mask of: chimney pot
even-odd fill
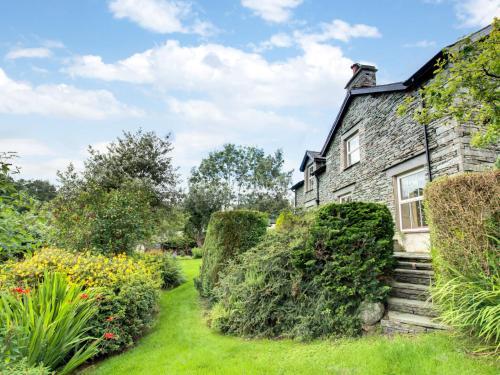
[[[376,72],[377,70],[375,66],[356,63],[351,66],[353,74],[351,78],[348,82],[344,88],[348,90],[365,87],[371,87],[376,86]]]
[[[352,69],[352,73],[354,76],[359,69],[360,67],[360,65],[356,63],[352,65],[351,66],[350,68]]]

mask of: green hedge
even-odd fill
[[[202,297],[213,297],[212,290],[218,281],[220,271],[223,270],[231,259],[253,247],[260,241],[266,232],[268,224],[268,219],[266,214],[252,210],[232,210],[234,211],[217,212],[212,215],[208,225],[206,238],[203,248],[203,259],[200,271],[200,276],[194,281]]]
[[[217,302],[211,313],[211,325],[221,332],[254,337],[290,337],[304,339],[345,335],[352,336],[361,332],[361,324],[358,318],[358,309],[362,301],[382,301],[388,293],[387,277],[393,268],[393,237],[394,233],[392,217],[386,206],[372,203],[353,202],[344,204],[329,203],[316,211],[287,220],[288,224],[269,234],[260,244],[243,254],[224,271],[215,290]]]
[[[433,262],[436,278],[435,288],[431,289],[433,300],[441,312],[441,318],[444,322],[477,339],[477,350],[483,351],[500,352],[500,201],[500,171],[491,171],[482,173],[464,174],[439,179],[426,186],[425,193],[427,208],[427,215],[431,232]]]

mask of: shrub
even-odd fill
[[[202,258],[203,250],[202,248],[195,247],[191,249],[193,259],[200,259]]]
[[[99,347],[100,355],[121,350],[132,345],[152,324],[157,310],[159,295],[158,291],[163,282],[160,275],[154,267],[150,267],[142,260],[132,258],[122,254],[108,258],[102,255],[93,255],[89,253],[74,253],[58,249],[42,249],[23,261],[5,265],[0,279],[5,289],[18,285],[29,287],[37,280],[42,280],[45,271],[59,272],[65,274],[71,282],[80,283],[88,290],[94,290],[96,297],[97,312],[92,318],[92,336],[102,338],[109,332],[113,335],[101,341]]]
[[[43,281],[37,284],[33,290],[18,287],[10,291],[3,291],[0,295],[0,318],[1,326],[8,332],[12,332],[12,339],[16,345],[15,349],[26,361],[28,365],[33,366],[41,364],[62,374],[68,373],[93,356],[98,352],[97,343],[89,334],[92,318],[97,310],[94,304],[94,297],[90,292],[84,293],[81,285],[69,283],[63,275],[56,273],[46,273]]]
[[[177,286],[183,283],[185,279],[180,266],[176,260],[174,259],[172,255],[166,252],[158,250],[154,250],[139,254],[138,253],[138,258],[144,261],[149,270],[159,275],[161,282],[161,287],[164,289],[169,289]]]
[[[98,185],[89,185],[81,189],[76,189],[69,194],[64,190],[50,203],[56,235],[54,242],[60,247],[82,251],[92,250],[105,254],[132,253],[139,242],[151,237],[158,222],[157,210],[151,205],[152,195],[151,189],[146,185],[138,181],[130,181],[115,189],[109,191]]]
[[[436,282],[432,292],[433,300],[441,312],[441,320],[463,332],[479,339],[477,350],[498,352],[500,347],[500,254],[498,250],[500,234],[500,170],[480,173],[466,174],[441,178],[429,184],[425,191],[428,219],[431,230],[431,237],[433,260],[436,276]]]
[[[17,375],[50,375],[54,373],[48,368],[42,365],[30,366],[25,358],[17,362],[12,362],[4,365],[0,364],[0,374]]]
[[[204,297],[212,297],[212,290],[218,280],[220,271],[227,265],[228,261],[249,249],[258,243],[262,238],[266,232],[268,224],[267,215],[258,211],[248,210],[233,210],[235,211],[217,212],[212,215],[208,227],[205,242],[203,248],[203,260],[199,278],[195,280],[196,285],[200,293]]]
[[[385,298],[389,290],[386,279],[393,266],[392,246],[393,228],[392,218],[386,206],[372,203],[353,202],[344,204],[329,203],[313,213],[292,218],[293,230],[278,230],[268,233],[263,241],[231,263],[222,274],[219,283],[214,292],[218,301],[211,315],[211,325],[222,332],[248,336],[279,337],[293,337],[301,339],[320,337],[359,334],[361,327],[357,312],[362,301],[379,301]]]

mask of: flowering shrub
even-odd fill
[[[43,249],[22,261],[16,263],[12,262],[5,264],[0,272],[0,289],[9,290],[16,288],[24,290],[30,288],[39,280],[43,279],[45,272],[58,272],[65,275],[70,282],[82,284],[85,290],[80,297],[84,299],[92,293],[96,295],[95,302],[97,309],[91,320],[92,329],[89,333],[91,337],[101,338],[99,349],[101,355],[122,350],[132,345],[152,324],[157,310],[160,288],[164,283],[164,277],[158,267],[153,267],[146,260],[138,259],[121,254],[110,257],[88,253],[74,253],[59,249]]]
[[[59,249],[46,248],[35,253],[21,262],[5,264],[5,273],[0,279],[0,283],[12,283],[16,285],[23,281],[31,283],[42,278],[46,271],[60,272],[66,274],[70,281],[77,283],[81,283],[86,287],[114,287],[127,281],[132,275],[148,277],[160,286],[162,282],[158,271],[149,267],[146,262],[132,258],[122,254],[107,257],[103,255],[93,255],[89,253],[74,253]]]

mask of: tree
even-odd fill
[[[65,172],[58,174],[61,184],[58,194],[51,204],[57,236],[56,241],[60,246],[78,250],[95,250],[104,253],[131,252],[138,243],[148,241],[160,228],[160,224],[172,209],[180,194],[176,186],[178,179],[177,172],[172,163],[170,135],[160,139],[154,132],[144,132],[140,130],[135,134],[124,132],[123,137],[107,146],[107,152],[101,152],[89,147],[90,156],[82,173],[77,173],[71,163]]]
[[[40,208],[40,205],[24,192],[20,191],[12,178],[12,174],[17,173],[17,168],[13,165],[12,160],[16,155],[12,153],[0,152],[0,262],[12,258],[17,258],[46,244],[47,235],[46,216]]]
[[[26,192],[27,194],[41,202],[47,202],[51,200],[56,196],[57,192],[56,187],[49,182],[49,181],[37,179],[31,180],[20,179],[15,182],[18,189]]]
[[[124,132],[122,138],[118,137],[116,141],[109,144],[105,152],[101,152],[89,146],[90,158],[86,161],[83,176],[84,181],[96,184],[107,190],[112,190],[119,187],[128,180],[138,179],[150,185],[156,198],[156,202],[151,202],[157,206],[161,205],[168,206],[174,204],[180,196],[177,187],[179,177],[176,169],[173,165],[171,154],[173,149],[170,133],[162,138],[158,136],[153,132],[144,132],[140,129],[136,133]]]
[[[190,216],[186,230],[200,243],[202,239],[211,214],[222,209],[235,208],[243,208],[254,209],[266,212],[275,217],[282,210],[289,207],[288,197],[292,171],[283,171],[284,162],[283,153],[280,149],[273,154],[266,155],[262,148],[225,144],[221,150],[210,153],[208,157],[202,160],[198,168],[193,168],[189,183],[189,190],[184,202],[185,207]]]
[[[467,38],[448,49],[444,51],[444,57],[436,63],[435,77],[425,86],[419,90],[417,95],[407,98],[406,102],[397,109],[400,114],[404,114],[417,104],[422,104],[414,112],[414,119],[422,124],[426,125],[437,119],[450,117],[462,124],[469,125],[473,133],[471,144],[477,147],[486,147],[490,145],[497,145],[500,137],[499,113],[500,89],[499,85],[500,73],[500,21],[495,18],[490,34],[477,40]]]

